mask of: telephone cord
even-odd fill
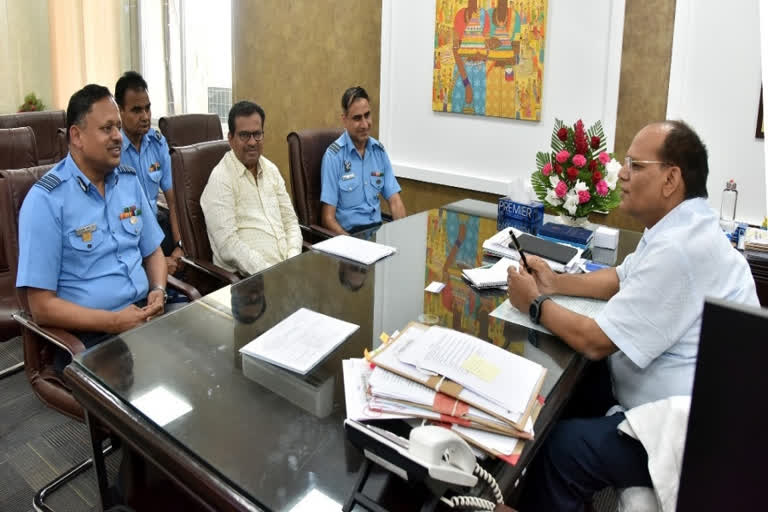
[[[497,504],[504,504],[503,496],[499,487],[493,476],[484,469],[478,464],[476,464],[473,473],[479,477],[489,485],[496,501],[496,504],[486,499],[470,496],[455,496],[449,499],[445,498],[441,498],[442,501],[452,508],[473,508],[477,510],[494,510]]]

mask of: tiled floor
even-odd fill
[[[45,406],[32,391],[25,374],[21,372],[0,381],[0,512],[24,512],[33,510],[32,501],[34,494],[53,479],[91,455],[86,426]],[[97,490],[93,473],[89,470],[51,495],[47,503],[53,510],[72,512],[98,510]],[[20,340],[11,340],[0,345],[0,368],[6,367],[22,357]],[[116,453],[107,458],[107,464],[113,475],[116,470],[120,455]]]

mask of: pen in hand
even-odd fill
[[[530,273],[531,269],[528,264],[525,254],[518,241],[514,233],[513,229],[510,229],[511,241],[510,245],[509,243],[509,248],[513,248],[517,250],[520,255],[521,259],[526,270]]]

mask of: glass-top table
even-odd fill
[[[488,316],[505,298],[505,292],[473,290],[461,277],[461,270],[483,264],[482,242],[496,232],[496,205],[466,200],[389,223],[360,236],[398,248],[396,254],[368,267],[309,251],[79,354],[66,372],[75,390],[97,389],[105,406],[143,420],[160,440],[211,473],[257,507],[286,511],[305,500],[319,497],[343,504],[353,487],[363,456],[345,441],[343,423],[345,416],[342,359],[362,357],[364,349],[378,347],[380,334],[400,330],[424,313],[435,315],[439,324],[476,336],[542,364],[549,370],[542,391],[547,403],[535,424],[536,441],[528,443],[517,466],[491,460],[490,466],[502,486],[513,484],[552,424],[586,362],[558,339]],[[248,367],[245,377],[239,349],[302,306],[356,324],[361,327],[305,377],[267,364]],[[636,246],[641,233],[621,231],[619,250],[601,255],[617,265]],[[447,285],[437,295],[423,290],[433,280]]]

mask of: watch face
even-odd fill
[[[535,299],[531,304],[529,308],[529,315],[530,317],[533,322],[538,323],[538,303]]]

